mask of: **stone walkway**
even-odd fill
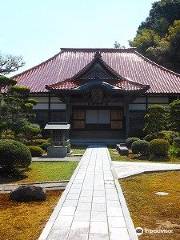
[[[133,225],[127,210],[124,209],[124,202],[122,191],[120,194],[111,171],[111,165],[109,153],[107,148],[103,146],[93,146],[88,147],[79,164],[56,207],[53,212],[41,235],[38,240],[101,240],[99,239],[108,240],[136,240],[137,238]]]
[[[138,174],[147,172],[162,171],[180,170],[180,164],[161,163],[145,162],[122,162],[114,161],[113,163],[113,167],[115,171],[114,174],[118,179],[127,177]]]

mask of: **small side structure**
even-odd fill
[[[51,133],[51,135],[52,145],[47,148],[47,156],[51,158],[63,158],[67,156],[67,154],[70,150],[70,145],[69,134],[70,124],[63,122],[65,123],[54,123],[53,122],[46,124],[45,129],[45,130],[49,130]]]

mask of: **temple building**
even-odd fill
[[[65,122],[70,124],[70,137],[72,142],[85,141],[103,141],[107,139],[113,142],[122,140],[129,136],[141,135],[144,123],[144,115],[149,105],[156,104],[162,104],[166,105],[180,96],[180,75],[161,66],[146,58],[137,52],[135,48],[121,49],[95,49],[85,48],[81,49],[69,48],[62,48],[60,52],[51,58],[44,62],[13,77],[17,81],[19,85],[24,85],[30,88],[32,97],[39,102],[34,108],[36,115],[36,120],[43,128],[47,122],[52,122],[59,123]]]

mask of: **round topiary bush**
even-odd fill
[[[133,142],[140,140],[139,138],[135,137],[129,137],[131,138],[127,138],[126,141],[126,146],[129,148],[131,148]]]
[[[38,157],[42,156],[44,152],[42,148],[38,146],[28,146],[29,149],[31,153],[32,157]]]
[[[178,148],[180,148],[180,137],[176,137],[175,139],[174,137],[174,146]]]
[[[21,168],[28,167],[31,163],[31,153],[27,146],[20,142],[13,140],[0,140],[0,166],[7,169]]]
[[[159,134],[157,133],[153,133],[146,135],[144,138],[144,140],[149,142],[153,140],[154,139],[155,139],[159,138]]]
[[[136,154],[140,154],[145,156],[149,155],[149,151],[150,143],[144,140],[138,140],[132,143],[132,153]]]
[[[167,157],[168,155],[169,146],[170,146],[168,141],[164,139],[155,139],[151,141],[150,144],[150,150],[151,158],[156,157],[154,158],[159,157]]]

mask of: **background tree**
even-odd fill
[[[115,41],[114,44],[114,48],[119,49],[117,48],[121,48],[125,49],[125,46],[121,45],[118,41]]]
[[[0,97],[0,131],[12,130],[16,137],[24,135],[25,137],[28,133],[28,137],[30,134],[30,130],[27,131],[27,129],[32,129],[33,132],[37,134],[41,131],[40,130],[39,126],[35,126],[31,127],[31,123],[34,117],[33,108],[33,107],[36,103],[36,101],[32,99],[29,98],[30,94],[30,90],[27,87],[15,85],[16,81],[13,80],[3,76],[0,76],[0,90],[1,88]],[[34,135],[36,134],[31,134]]]
[[[169,104],[169,118],[170,128],[175,131],[180,132],[180,100],[177,100],[173,101],[173,102]]]
[[[17,70],[25,64],[22,57],[20,56],[4,55],[0,54],[0,74],[7,74],[13,72]]]
[[[157,133],[165,129],[166,127],[166,110],[163,106],[155,104],[149,107],[144,119],[145,119],[145,123],[144,132],[147,134],[152,134]]]
[[[145,56],[158,63],[175,71],[180,72],[180,0],[161,0],[153,3],[152,8],[150,11],[149,15],[145,21],[141,23],[137,31],[135,38],[131,41],[129,41],[130,45],[137,48],[137,50]]]

